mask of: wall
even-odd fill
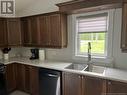
[[[112,63],[115,63],[115,67],[125,69],[127,69],[127,53],[122,53],[120,47],[121,31],[121,17],[122,11],[121,9],[117,9],[116,12],[114,19],[115,23],[114,21],[114,26],[113,43],[113,54],[114,62]],[[68,28],[69,39],[68,44],[68,48],[62,49],[58,50],[60,49],[46,49],[46,58],[49,60],[67,61],[70,62],[84,62],[84,60],[81,60],[73,59],[72,53],[73,55],[73,45],[72,43],[73,37],[72,33],[73,35],[71,28]],[[59,9],[55,6],[53,5],[55,4],[62,1],[63,0],[45,0],[45,2],[41,1],[42,0],[37,0],[39,1],[33,4],[34,5],[29,6],[26,8],[25,8],[21,11],[17,13],[18,16],[22,16],[26,15],[37,14],[48,12],[55,11]],[[21,53],[25,56],[30,56],[29,48],[23,48],[20,50],[20,54]],[[71,27],[71,19],[69,15],[68,20],[68,27]]]

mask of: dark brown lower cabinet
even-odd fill
[[[82,93],[81,94],[82,90],[81,81],[81,76],[77,74],[75,74],[64,72],[62,75],[63,79],[62,77],[63,85],[62,83],[63,87],[63,95],[81,95]]]
[[[20,90],[31,94],[32,95],[39,95],[39,90],[38,92],[39,86],[38,88],[39,84],[38,73],[38,68],[36,67],[31,66],[27,65],[20,64],[16,63],[18,64],[14,63],[16,64],[11,64],[7,65],[6,72],[6,76],[7,88],[8,92],[11,92],[15,90]]]
[[[30,93],[30,85],[29,87],[30,83],[30,76],[29,78],[30,75],[29,70],[29,66],[21,64],[16,64],[17,66],[17,89],[25,92]]]
[[[30,91],[31,95],[39,95],[39,75],[38,70],[40,70],[36,67],[30,66]]]
[[[105,80],[98,78],[92,77],[82,76],[82,88],[83,94],[81,95],[106,95],[106,80]]]
[[[101,79],[97,78],[83,76],[76,74],[68,73],[64,72],[63,75],[63,95],[105,95],[106,91],[106,80]]]
[[[14,64],[10,64],[6,66],[6,71],[5,76],[6,74],[6,81],[7,89],[8,93],[9,93],[15,90],[17,85],[16,84],[16,65]]]
[[[127,83],[124,83],[116,81],[107,81],[107,95],[127,95]]]

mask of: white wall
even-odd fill
[[[116,12],[114,19],[115,23],[114,21],[114,28],[113,45],[113,57],[114,59],[115,67],[120,68],[127,69],[127,53],[122,53],[120,47],[121,31],[121,17],[122,11],[121,9],[117,9]],[[26,8],[25,7],[22,11],[18,12],[17,13],[18,16],[21,16],[30,15],[44,13],[58,10],[58,6],[57,8],[54,4],[64,1],[70,1],[68,0],[37,0],[39,1],[35,2]],[[73,38],[72,34],[73,30],[72,32],[71,28],[68,28],[69,39],[69,43],[67,48],[63,49],[47,49],[46,52],[46,58],[50,60],[68,61],[71,62],[76,61],[80,62],[80,60],[74,60],[72,57],[73,49],[72,51],[73,47],[72,42]],[[19,51],[24,52],[23,55],[26,56],[30,56],[29,48],[23,48]],[[68,27],[71,27],[71,20],[69,16],[68,19],[69,17],[68,22]],[[83,63],[83,60],[82,61]]]

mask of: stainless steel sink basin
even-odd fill
[[[85,71],[94,73],[101,74],[103,75],[105,71],[105,67],[92,65],[82,64],[76,64],[74,63],[70,65],[65,68],[66,69],[76,70],[81,71]]]
[[[86,71],[95,73],[100,74],[104,74],[105,70],[105,67],[97,66],[93,65],[88,67],[83,71]]]
[[[72,64],[65,68],[66,69],[79,70],[81,71],[86,69],[88,66],[87,64]]]

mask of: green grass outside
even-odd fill
[[[91,42],[91,49],[92,47],[91,52],[94,53],[98,53],[96,54],[100,53],[98,54],[104,54],[105,48],[105,41],[103,40],[99,40],[95,41],[95,40]],[[88,48],[88,41],[85,41],[81,43],[80,46],[80,52],[82,53],[87,52]]]

